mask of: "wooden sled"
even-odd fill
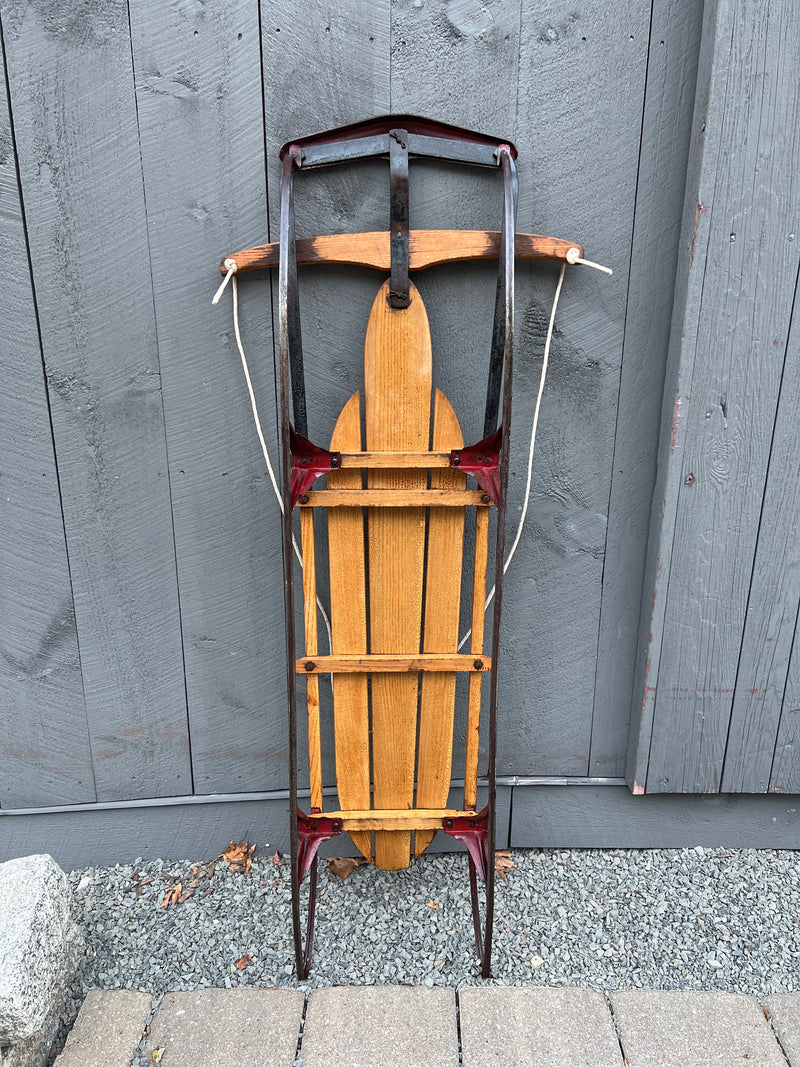
[[[280,377],[284,562],[290,737],[291,858],[293,922],[298,977],[307,977],[312,951],[318,850],[322,842],[347,831],[361,854],[385,870],[402,869],[424,852],[440,829],[467,846],[475,937],[483,975],[489,977],[493,917],[497,688],[512,376],[514,257],[570,261],[584,252],[575,242],[515,233],[516,186],[515,149],[509,143],[411,116],[389,116],[292,142],[282,149],[281,241],[233,254],[238,271],[279,265]],[[308,438],[296,263],[360,264],[391,273],[376,295],[365,331],[364,386],[344,406],[327,449],[313,444]],[[493,257],[499,258],[496,307],[489,362],[484,438],[465,448],[456,412],[438,388],[432,396],[432,351],[426,308],[408,273],[437,263]],[[295,239],[292,190],[293,171],[371,157],[390,159],[390,232]],[[501,231],[412,231],[408,225],[408,160],[421,155],[499,169],[504,181],[504,211]],[[337,807],[325,811],[323,799],[319,675],[332,675]],[[465,782],[461,808],[449,808],[457,674],[467,673]],[[310,810],[298,809],[296,675],[305,677],[310,777]],[[304,630],[301,655],[295,645],[293,515],[298,509],[303,561]],[[477,810],[479,746],[482,699],[488,733],[485,807]],[[495,588],[491,651],[483,649],[488,565],[492,565]],[[316,597],[330,603],[331,649],[320,651]],[[328,589],[318,589],[317,546],[326,545]],[[301,919],[301,883],[309,881],[305,939]],[[459,626],[471,625],[468,651],[459,652]],[[470,566],[467,603],[462,605],[462,568]],[[482,922],[479,878],[486,885]],[[325,488],[311,488],[324,475]]]

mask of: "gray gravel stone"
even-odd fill
[[[771,1022],[784,1051],[793,1067],[800,1067],[800,992],[775,994],[767,998],[764,1003],[764,1007],[770,1018]]]
[[[230,991],[225,989],[207,989],[194,992],[172,992],[163,998],[154,1015],[144,1050],[143,1063],[152,1064],[154,1051],[163,1049],[160,1062],[165,1067],[293,1067],[304,1006],[304,995],[296,991],[273,989],[257,989]]]
[[[459,996],[463,1067],[506,1067],[510,1062],[516,1065],[567,1064],[571,1067],[624,1067],[611,1012],[602,994],[581,989],[517,988],[463,989]]]
[[[49,855],[35,855],[0,863],[0,1047],[17,1047],[15,1058],[18,1063],[38,1063],[42,1053],[31,1052],[22,1060],[23,1050],[43,1049],[45,1058],[54,1036],[61,1010],[85,946],[80,931],[73,918],[73,893],[66,875]]]
[[[339,987],[312,991],[308,1001],[301,1055],[303,1067],[457,1067],[459,1061],[454,992],[450,990],[398,986],[380,989]]]
[[[666,1063],[685,1067],[731,1067],[735,1064],[745,1064],[749,1067],[786,1067],[786,1062],[759,1003],[753,998],[741,995],[695,991],[627,991],[614,994],[611,999],[623,1049],[629,1067],[663,1067]]]
[[[87,995],[64,1049],[56,1060],[56,1067],[130,1067],[132,1058],[142,1037],[151,1003],[150,993],[127,990],[110,991],[92,991]]]

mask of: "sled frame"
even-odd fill
[[[583,255],[580,244],[515,232],[517,195],[516,150],[512,143],[411,115],[386,116],[293,141],[282,147],[280,242],[245,250],[232,256],[239,270],[279,266],[279,329],[278,376],[283,514],[283,558],[289,736],[289,784],[293,931],[298,978],[308,976],[312,953],[316,898],[317,854],[321,845],[346,830],[357,835],[425,832],[423,851],[438,828],[467,846],[474,934],[482,976],[490,977],[494,904],[498,672],[512,395],[515,256],[567,262],[569,253]],[[381,290],[393,312],[410,308],[415,297],[408,273],[440,262],[497,257],[499,262],[488,371],[483,438],[473,446],[436,450],[369,451],[369,445],[350,451],[320,448],[308,438],[297,263],[355,263],[389,271],[389,280]],[[314,510],[368,507],[370,515],[383,508],[475,507],[476,542],[472,591],[472,637],[469,654],[409,654],[319,655],[317,642]],[[470,672],[466,766],[463,809],[370,808],[322,811],[322,798],[318,675],[419,673],[421,679],[430,671]],[[391,212],[388,234],[353,234],[296,239],[292,180],[296,172],[374,157],[389,160]],[[409,158],[420,156],[500,170],[503,183],[503,216],[499,231],[410,231],[408,210]],[[296,674],[306,673],[309,731],[310,809],[307,815],[299,808]],[[293,512],[299,504],[303,548],[304,656],[296,657]],[[495,507],[494,592],[491,654],[483,656],[484,606],[488,554],[489,508]],[[477,812],[478,735],[481,707],[481,675],[490,673],[487,716],[486,807]],[[431,474],[431,488],[373,488],[374,474],[388,469]],[[368,488],[312,490],[316,478],[348,469],[366,473]],[[474,476],[479,490],[433,488],[440,467]],[[301,884],[309,879],[306,930],[302,929]],[[479,879],[485,886],[484,918],[480,916]]]

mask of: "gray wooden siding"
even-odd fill
[[[797,239],[800,148],[796,83],[800,14],[795,4],[752,5],[723,0],[707,5],[693,147],[688,178],[676,308],[664,401],[664,433],[654,505],[651,575],[646,587],[650,599],[641,633],[644,664],[632,740],[629,774],[635,789],[651,792],[762,792],[786,788],[794,703],[787,680],[798,612],[797,463],[796,422],[789,413],[797,390],[797,340],[792,325],[800,259]]]
[[[0,250],[4,255],[1,419],[0,810],[277,790],[287,785],[279,518],[252,424],[226,297],[211,308],[220,256],[276,235],[280,144],[290,137],[381,113],[409,111],[510,137],[520,151],[520,229],[581,240],[589,256],[615,268],[613,279],[576,267],[566,276],[541,419],[529,521],[508,579],[502,660],[499,772],[503,775],[627,778],[636,791],[800,792],[794,752],[800,699],[796,461],[797,331],[790,326],[797,276],[796,12],[790,2],[707,1],[658,0],[574,9],[559,0],[342,0],[222,0],[214,4],[113,0],[72,13],[57,0],[0,1],[5,76],[0,83]],[[307,271],[301,277],[312,436],[324,443],[344,402],[360,384],[364,327],[380,277],[370,271]],[[468,438],[479,437],[493,298],[493,268],[475,263],[417,277],[432,320],[435,383],[452,399]],[[297,180],[299,234],[386,227],[388,181],[383,163]],[[556,270],[520,264],[511,522],[522,503],[529,427]],[[419,163],[412,168],[412,226],[492,227],[500,223],[496,176]],[[242,327],[267,437],[275,441],[272,282],[252,275],[240,283]]]

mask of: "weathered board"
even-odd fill
[[[10,96],[59,479],[97,799],[158,796],[192,789],[169,484],[135,96],[126,3],[114,0],[71,17],[68,8],[44,4],[6,5],[2,18]]]
[[[649,585],[645,590],[646,611],[640,637],[644,667],[639,681],[628,774],[635,791],[700,792],[721,790],[748,605],[799,259],[795,240],[798,103],[795,87],[800,12],[790,3],[756,9],[732,0],[707,6],[687,193],[678,292],[664,402],[659,481],[656,488]],[[728,751],[729,766],[748,760],[748,752]],[[731,743],[744,740],[740,715]],[[744,661],[752,662],[757,650],[752,643]],[[758,644],[757,629],[748,640]]]
[[[6,265],[3,287],[3,328],[6,344],[0,404],[2,467],[0,474],[0,682],[0,807],[19,807],[96,800],[71,586],[49,412],[17,176],[2,51],[0,51],[0,260]]]
[[[131,28],[157,338],[160,362],[181,615],[192,766],[197,793],[265,788],[284,776],[287,741],[280,613],[272,609],[281,600],[279,513],[253,424],[249,400],[232,327],[230,293],[214,308],[210,300],[219,282],[215,263],[245,235],[263,236],[267,231],[258,5],[155,5],[138,3],[131,7]],[[274,402],[267,287],[243,284],[239,290],[242,329],[267,440],[274,443]]]

